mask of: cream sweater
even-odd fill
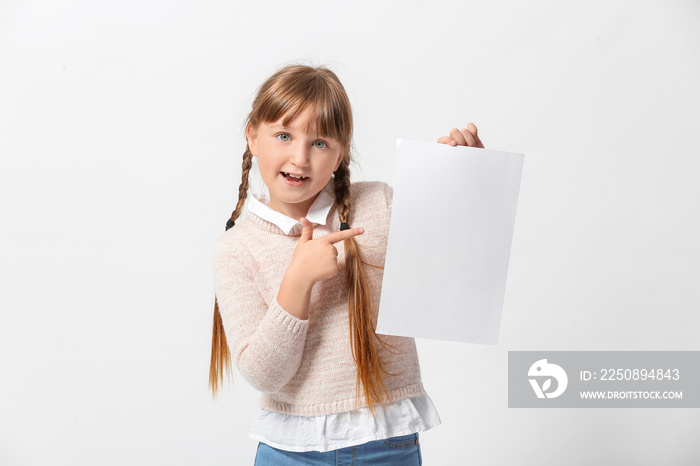
[[[278,304],[276,298],[282,278],[289,264],[301,232],[301,225],[295,225],[287,236],[275,225],[249,212],[247,217],[221,236],[217,242],[214,265],[216,293],[231,354],[238,369],[255,388],[262,392],[261,408],[295,415],[314,416],[344,412],[367,406],[363,397],[356,406],[356,370],[351,350],[345,281],[343,244],[338,242],[340,272],[336,276],[315,284],[311,297],[308,320],[301,320],[291,315]],[[365,234],[356,237],[365,262],[379,266],[384,265],[390,218],[392,191],[388,185],[381,183],[353,183],[351,191],[352,213],[351,226],[365,228]],[[415,343],[412,338],[381,336],[399,350],[398,354],[380,347],[381,355],[389,374],[383,378],[391,402],[423,394]],[[378,308],[383,270],[375,267],[366,267],[372,295],[375,317]],[[333,206],[326,225],[318,225],[314,230],[314,238],[339,230],[339,219]]]

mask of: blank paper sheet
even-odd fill
[[[377,328],[377,333],[384,334],[497,345],[523,160],[523,154],[411,140],[397,140],[395,181],[392,214]]]

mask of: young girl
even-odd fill
[[[238,202],[214,251],[216,296],[209,385],[216,394],[225,370],[230,370],[230,352],[241,374],[262,393],[260,413],[249,434],[259,442],[255,465],[330,464],[422,464],[417,433],[440,424],[438,413],[422,386],[414,339],[374,334],[392,203],[392,189],[384,183],[350,183],[352,116],[348,97],[336,75],[328,69],[293,65],[279,70],[262,85],[253,103],[246,125],[247,148],[244,153]],[[249,198],[247,218],[236,223],[246,200],[253,156],[269,192],[269,198]],[[466,130],[454,130],[437,142],[483,147],[472,124]]]

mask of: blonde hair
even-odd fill
[[[340,165],[334,174],[334,183],[337,211],[341,223],[351,224],[352,214],[350,199],[350,178],[351,146],[353,126],[351,106],[346,92],[336,75],[326,68],[317,68],[301,65],[293,65],[281,69],[269,78],[259,89],[245,124],[255,127],[260,123],[273,123],[284,117],[283,124],[288,124],[308,109],[313,110],[315,115],[308,123],[314,126],[322,136],[336,138],[341,144],[345,152]],[[382,373],[386,373],[379,355],[378,343],[387,346],[375,333],[371,310],[372,305],[370,292],[359,247],[354,238],[344,240],[350,331],[353,355],[357,370],[357,399],[363,393],[370,411],[374,413],[375,404],[386,401],[386,390],[382,380]],[[231,361],[218,304],[215,299],[209,384],[214,396],[223,380],[224,372],[231,372]],[[234,225],[244,205],[249,185],[248,177],[252,164],[252,153],[247,145],[243,155],[242,176],[237,204],[227,223],[227,230]]]

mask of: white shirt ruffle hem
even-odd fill
[[[250,431],[250,438],[264,443],[275,448],[293,452],[314,451],[324,452],[362,444],[372,441],[424,431],[439,425],[441,421],[433,402],[425,392],[419,396],[398,401],[375,409],[376,417],[372,415],[368,408],[362,408],[358,410],[322,416],[296,416],[262,409],[258,417],[254,422]]]

